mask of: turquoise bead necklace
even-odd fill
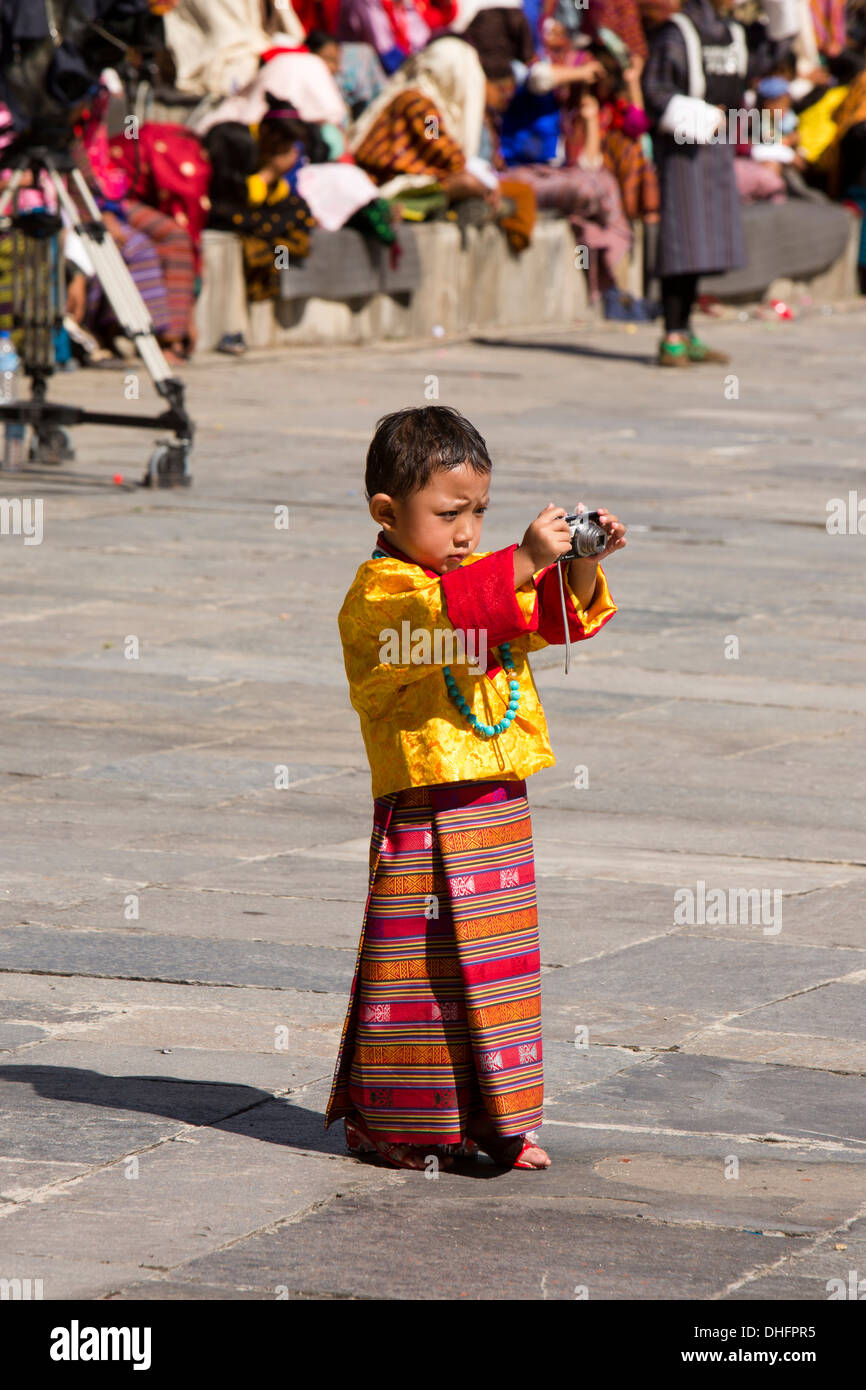
[[[496,725],[483,724],[476,717],[462,695],[449,667],[445,666],[443,671],[446,687],[453,702],[472,728],[480,737],[489,739],[504,733],[510,726],[516,716],[519,705],[519,682],[515,679],[509,680],[510,699],[506,713]],[[514,672],[515,668],[508,642],[502,642],[498,648],[504,669],[508,672]]]
[[[519,707],[519,682],[515,679],[509,680],[510,699],[506,713],[496,725],[483,724],[476,717],[461,693],[449,666],[443,666],[443,673],[445,684],[451,699],[470,726],[480,737],[488,739],[498,736],[508,730],[516,715]],[[502,642],[498,647],[504,669],[508,672],[514,672],[515,668],[508,642]],[[373,551],[372,558],[390,558],[387,552],[378,548]]]

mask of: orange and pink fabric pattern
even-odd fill
[[[465,1139],[467,1117],[485,1109],[501,1138],[525,1133],[541,1124],[543,1088],[539,943],[531,826],[524,782],[494,781],[479,784],[412,789],[376,801],[370,889],[349,1004],[325,1124],[357,1111],[370,1131],[391,1142],[449,1144]]]

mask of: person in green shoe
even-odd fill
[[[660,278],[665,332],[657,354],[660,365],[674,367],[728,362],[727,355],[708,347],[695,335],[690,320],[700,277],[744,267],[746,258],[739,199],[734,176],[735,136],[729,140],[730,118],[743,109],[747,81],[764,69],[770,56],[768,41],[749,51],[743,26],[730,20],[735,0],[686,0],[681,9],[656,31],[642,79],[646,110],[654,126],[653,139],[659,175],[661,206],[656,273]]]

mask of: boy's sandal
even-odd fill
[[[345,1116],[344,1123],[347,1151],[353,1155],[373,1153],[377,1152],[375,1144],[364,1136],[356,1122]]]
[[[525,1135],[520,1137],[522,1141],[522,1145],[516,1159],[510,1166],[521,1169],[540,1170],[550,1166],[551,1162],[550,1158],[538,1143],[534,1132],[529,1132]],[[538,1156],[542,1156],[547,1162],[539,1162]]]
[[[540,1146],[533,1131],[526,1134],[503,1140],[500,1145],[490,1145],[486,1143],[482,1147],[495,1162],[510,1168],[528,1170],[540,1170],[550,1166],[550,1158]],[[538,1161],[542,1158],[547,1161]]]
[[[350,1154],[357,1155],[376,1152],[394,1167],[416,1170],[425,1170],[429,1156],[435,1156],[442,1171],[449,1171],[453,1163],[452,1155],[433,1145],[428,1152],[424,1147],[401,1143],[393,1143],[377,1137],[367,1129],[360,1117],[344,1117],[347,1146]]]

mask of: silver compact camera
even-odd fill
[[[584,511],[566,515],[565,519],[569,527],[571,538],[571,549],[560,556],[561,561],[575,558],[589,558],[602,553],[606,548],[608,541],[607,533],[599,523],[599,511]]]

